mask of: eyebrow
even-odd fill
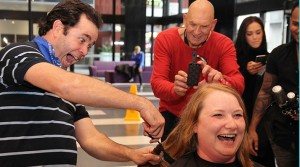
[[[255,32],[260,31],[261,33],[262,29],[255,29],[257,30],[250,31],[246,31],[246,33]]]
[[[91,36],[87,34],[82,34],[90,40],[88,41],[92,41],[92,40]],[[91,44],[94,45],[95,45],[95,41]]]

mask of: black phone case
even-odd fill
[[[266,64],[266,60],[267,60],[266,56],[259,56],[261,57],[256,56],[255,62],[261,62],[263,65]]]
[[[199,81],[200,71],[200,64],[194,63],[190,63],[189,65],[188,72],[187,85],[190,86],[197,86]]]

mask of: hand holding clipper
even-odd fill
[[[187,84],[189,86],[197,86],[199,81],[201,66],[200,64],[197,64],[196,60],[197,56],[196,54],[196,50],[193,50],[193,54],[192,61],[189,65],[188,69],[188,73]],[[204,60],[203,58],[200,60]]]

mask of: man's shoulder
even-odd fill
[[[295,48],[295,44],[294,42],[290,42],[288,43],[282,44],[276,47],[271,51],[270,55],[276,55],[281,56],[286,55],[284,54],[294,49]]]
[[[37,45],[33,42],[27,41],[29,42],[25,42],[19,43],[21,42],[16,43],[12,43],[2,49],[0,52],[3,53],[13,49],[16,50],[21,51],[21,52],[25,50],[34,50],[38,51],[38,49]]]
[[[294,47],[292,46],[296,43],[290,42],[289,43],[285,43],[278,46],[273,49],[272,52],[276,51],[275,52],[277,51],[286,50],[292,47]]]

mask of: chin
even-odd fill
[[[232,157],[236,156],[237,152],[238,151],[234,149],[228,150],[224,149],[222,153],[224,156],[228,157]]]

